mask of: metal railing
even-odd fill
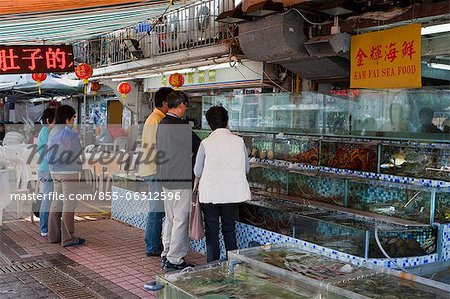
[[[208,0],[194,3],[169,12],[161,18],[147,21],[101,36],[97,39],[80,42],[74,45],[74,53],[77,60],[85,62],[95,67],[107,66],[133,60],[137,60],[209,45],[215,44],[232,37],[233,31],[233,25],[218,22],[215,20],[220,13],[234,9],[234,0]]]

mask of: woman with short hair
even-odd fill
[[[61,243],[63,247],[84,244],[85,240],[74,235],[74,213],[77,202],[75,197],[79,189],[79,179],[82,165],[80,157],[82,152],[82,149],[78,133],[73,130],[73,127],[76,115],[75,111],[70,105],[62,105],[56,109],[56,125],[51,131],[49,136],[48,149],[46,156],[53,181],[55,194],[59,196],[52,201],[50,209],[48,234],[50,243]],[[62,198],[58,198],[62,195]]]
[[[207,111],[206,118],[212,132],[207,138],[202,141],[197,155],[194,171],[196,177],[199,182],[198,186],[199,198],[204,217],[207,255],[207,261],[211,262],[220,259],[219,236],[219,218],[221,225],[221,229],[224,240],[226,251],[238,249],[236,240],[235,227],[239,203],[252,199],[246,176],[249,170],[248,154],[243,139],[233,134],[227,129],[228,123],[228,111],[221,106],[214,106]]]

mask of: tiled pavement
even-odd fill
[[[87,239],[86,245],[77,247],[68,247],[64,248],[56,244],[49,244],[46,238],[40,236],[37,223],[33,224],[28,219],[16,220],[7,210],[4,214],[4,223],[0,231],[0,298],[123,298],[155,298],[157,294],[143,290],[144,283],[163,272],[160,268],[160,259],[156,257],[145,257],[143,231],[125,224],[107,218],[83,217],[76,220],[76,235]],[[195,264],[203,264],[206,260],[204,256],[194,252],[189,252],[187,260]],[[11,265],[16,265],[15,270],[11,272]]]

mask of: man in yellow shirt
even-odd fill
[[[155,109],[146,120],[142,133],[142,141],[143,157],[147,157],[144,163],[139,164],[139,175],[147,182],[149,189],[149,202],[150,206],[145,231],[146,256],[160,256],[162,249],[161,233],[162,231],[162,220],[164,216],[164,203],[160,200],[161,186],[157,179],[156,150],[156,134],[158,125],[168,111],[168,106],[167,97],[174,89],[167,87],[162,87],[155,93],[154,98]]]

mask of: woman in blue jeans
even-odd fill
[[[45,237],[48,236],[48,218],[51,201],[49,197],[50,194],[53,190],[53,182],[49,170],[48,164],[44,157],[47,147],[49,134],[50,130],[54,127],[55,121],[55,109],[49,108],[44,110],[42,118],[43,126],[38,136],[38,150],[39,158],[38,177],[42,185],[42,193],[43,195],[40,208],[39,217],[39,223],[41,236]]]

